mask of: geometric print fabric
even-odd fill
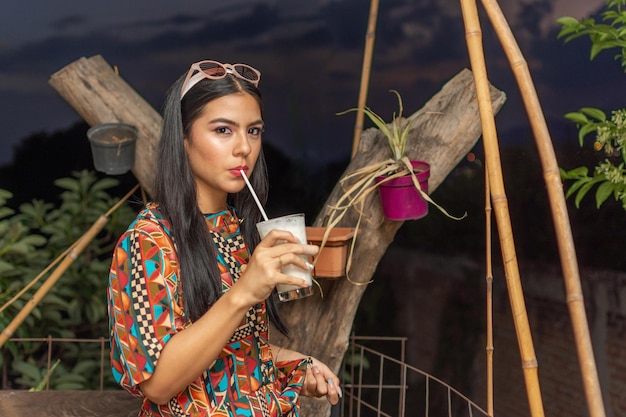
[[[113,375],[120,385],[134,395],[142,395],[138,385],[153,373],[161,351],[171,336],[192,324],[183,315],[183,294],[179,279],[180,272],[167,221],[163,217],[156,204],[152,203],[142,210],[119,240],[114,252],[109,278],[108,298],[111,333],[111,359]],[[269,335],[265,302],[251,307],[233,335],[212,366],[195,381],[164,405],[153,404],[145,398],[139,416],[247,416],[252,417],[297,416],[297,406],[308,360],[274,363],[268,340]],[[239,221],[233,208],[222,212],[205,216],[213,240],[224,291],[228,290],[239,278],[242,266],[248,263],[249,253],[239,228]]]

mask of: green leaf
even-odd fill
[[[584,166],[580,166],[582,167],[575,168],[571,170],[567,171],[560,169],[562,179],[578,179],[582,177],[587,177],[588,175],[588,168]]]
[[[69,307],[69,302],[68,302],[62,298],[53,293],[49,293],[43,298],[42,302],[46,303],[46,305],[55,306],[62,309],[67,310]]]
[[[580,203],[581,201],[591,188],[594,185],[592,181],[590,181],[583,184],[583,185],[578,191],[575,198],[575,204],[577,208],[580,208]]]
[[[14,210],[11,209],[7,207],[0,207],[0,219],[6,217],[10,216],[14,214]]]
[[[54,184],[59,187],[67,190],[72,191],[77,193],[80,192],[80,186],[78,182],[74,179],[72,178],[62,178],[54,181]]]
[[[606,181],[599,186],[596,192],[596,208],[600,208],[600,207],[607,199],[613,193],[615,186],[613,183]]]
[[[586,116],[586,115],[580,112],[569,112],[564,115],[565,118],[575,123],[580,124],[585,124],[589,122],[589,120]]]
[[[579,145],[582,147],[584,143],[584,138],[589,134],[596,131],[597,129],[597,125],[592,123],[585,125],[580,128],[578,137],[579,141]]]
[[[14,266],[10,263],[6,262],[1,259],[0,260],[0,276],[2,276],[2,274],[13,271],[15,271],[15,266]]]
[[[46,244],[47,240],[45,237],[37,234],[30,234],[32,235],[28,235],[21,239],[21,241],[25,244],[33,246],[42,246]]]
[[[591,181],[591,178],[586,177],[586,178],[579,179],[579,180],[572,184],[572,185],[568,190],[565,197],[568,198],[571,196],[583,186]]]
[[[599,121],[603,122],[607,120],[606,114],[600,109],[592,107],[584,107],[580,109],[581,112]]]
[[[42,378],[43,374],[39,368],[33,364],[18,360],[13,363],[13,369],[33,381],[38,381]]]
[[[83,360],[78,363],[72,370],[72,374],[80,375],[84,375],[92,373],[99,370],[100,365],[98,361],[92,360]]]
[[[578,25],[579,24],[579,20],[573,17],[568,16],[564,16],[557,19],[556,22],[561,25],[566,26]]]
[[[0,189],[0,205],[4,205],[6,202],[8,200],[13,197],[13,194],[9,191],[4,189]]]
[[[118,185],[119,181],[115,179],[111,178],[105,178],[101,180],[92,185],[91,189],[91,192],[94,192],[106,190],[114,187]]]

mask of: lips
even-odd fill
[[[240,171],[243,170],[247,175],[248,169],[248,167],[246,166],[240,166],[232,168],[229,171],[235,176],[241,177],[242,176]]]

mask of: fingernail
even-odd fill
[[[306,266],[309,270],[313,270],[314,269],[314,265],[312,263],[308,262],[306,262]]]
[[[340,387],[335,385],[335,384],[332,378],[328,378],[328,380],[327,381],[329,386],[335,386],[335,387],[337,391],[339,398],[342,398],[342,391]]]

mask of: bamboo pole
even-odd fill
[[[96,222],[75,242],[64,252],[65,255],[56,268],[6,328],[0,332],[0,349],[15,331],[54,285],[62,275],[77,258],[80,254],[102,229],[106,224],[110,215],[138,189],[139,185],[137,183],[126,195],[104,214],[100,216]],[[58,262],[58,259],[53,262]]]
[[[81,236],[73,245],[67,256],[61,261],[57,267],[48,278],[35,293],[6,328],[0,333],[0,348],[7,341],[35,307],[54,285],[62,275],[78,256],[107,223],[109,219],[103,214],[90,228],[86,233]]]
[[[364,109],[366,105],[366,101],[368,92],[368,88],[371,70],[371,66],[374,44],[379,0],[371,0],[367,31],[366,36],[366,42],[363,61],[358,105],[358,109]],[[354,131],[352,151],[352,157],[354,157],[357,151],[359,141],[363,127],[364,114],[363,111],[358,111],[356,117],[355,127]]]
[[[493,283],[492,260],[492,242],[491,238],[492,232],[492,225],[491,220],[492,216],[491,195],[487,166],[485,161],[485,202],[486,258],[486,324],[487,328],[486,349],[487,373],[487,411],[489,416],[493,417],[494,413],[493,367],[493,354],[494,350],[493,339]]]
[[[482,34],[475,0],[461,0],[461,4],[466,33],[466,39],[472,69],[474,77],[484,140],[486,164],[501,247],[509,297],[517,338],[522,360],[522,367],[525,381],[531,416],[536,417],[543,417],[544,413],[539,384],[536,358],[522,290],[507,200],[504,187],[494,116],[492,109],[486,68],[482,44]]]
[[[542,165],[554,222],[564,278],[567,301],[573,328],[586,397],[591,417],[605,417],[605,412],[587,319],[574,244],[558,166],[550,136],[536,91],[527,64],[496,0],[482,0],[484,7],[507,56],[519,87],[535,139]]]

